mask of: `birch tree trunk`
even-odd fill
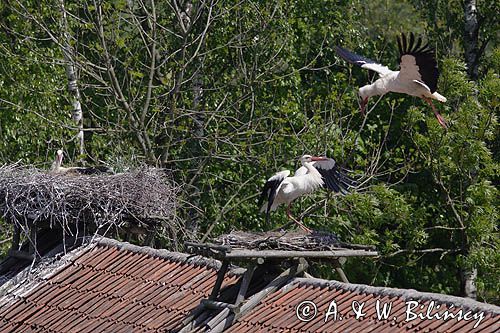
[[[476,3],[476,0],[464,0],[464,17],[465,21],[464,30],[464,40],[465,58],[468,70],[468,75],[472,80],[476,80],[478,77],[478,68],[480,53],[478,43],[479,45],[479,26]]]
[[[480,55],[481,51],[479,47],[479,25],[477,11],[476,0],[464,0],[464,42],[465,58],[468,74],[471,80],[477,80],[478,76],[478,68]],[[476,278],[477,280],[477,271],[476,267],[471,269],[461,269],[460,273],[461,277],[461,288],[462,296],[474,299],[476,299],[477,295]],[[468,254],[468,247],[463,251]]]
[[[193,156],[201,156],[202,152],[200,144],[200,140],[203,138],[205,133],[204,128],[205,120],[204,109],[202,104],[203,84],[200,71],[202,70],[202,64],[200,67],[195,73],[193,77],[193,96],[194,122],[193,126],[194,138],[192,152]],[[187,229],[194,233],[198,233],[199,229],[199,224],[201,217],[198,208],[201,203],[200,197],[201,193],[199,186],[195,180],[193,183],[194,189],[191,198],[192,203],[194,207],[189,212],[189,218],[187,222]],[[198,159],[197,166],[199,171],[203,168],[205,163],[200,159]]]
[[[63,39],[61,45],[65,62],[66,62],[66,73],[68,80],[68,90],[73,98],[72,106],[73,104],[72,117],[73,121],[77,124],[78,128],[76,137],[80,156],[85,153],[84,147],[83,114],[81,104],[81,99],[73,57],[74,51],[71,45],[71,37],[67,20],[67,15],[64,0],[60,0],[60,6],[62,22],[61,23]]]

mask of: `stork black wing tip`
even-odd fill
[[[345,59],[347,59],[346,58],[350,52],[349,50],[343,47],[336,45],[334,48],[336,53],[341,57]]]
[[[346,48],[341,46],[336,45],[334,48],[337,53],[341,53],[350,52],[349,49]]]
[[[422,43],[423,39],[422,35],[417,35],[412,32],[405,34],[403,31],[400,36],[397,36],[397,42],[399,51],[401,55],[408,54],[426,54],[433,55],[435,52],[434,48],[430,46],[428,42],[424,44]]]

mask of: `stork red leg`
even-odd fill
[[[439,113],[436,109],[431,99],[426,97],[423,97],[423,98],[431,107],[439,123],[443,128],[447,129],[447,124],[445,120]]]
[[[286,214],[287,212],[287,217],[293,221],[304,231],[308,233],[312,233],[312,230],[308,228],[302,223],[296,219],[291,215],[291,202],[287,207]]]

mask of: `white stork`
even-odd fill
[[[336,46],[336,50],[337,54],[348,62],[379,73],[380,78],[372,84],[366,85],[359,89],[359,93],[362,115],[364,113],[369,97],[379,95],[383,95],[389,92],[397,92],[419,97],[426,101],[431,107],[439,123],[443,128],[447,127],[445,120],[438,112],[432,102],[432,98],[442,102],[446,102],[446,98],[437,92],[437,83],[439,74],[434,49],[430,48],[428,44],[422,45],[422,39],[420,36],[415,43],[415,36],[411,32],[409,41],[403,33],[397,40],[400,56],[400,71],[392,71],[387,67],[367,58],[357,55],[342,47]]]
[[[98,167],[62,167],[63,155],[63,150],[57,150],[56,157],[50,169],[50,173],[57,174],[74,174],[72,175],[81,174],[94,174],[98,173],[109,172],[109,168],[100,166]]]
[[[301,228],[307,232],[312,232],[299,221],[292,216],[290,211],[292,201],[303,195],[310,193],[322,186],[330,190],[344,194],[347,193],[348,189],[355,186],[356,182],[347,176],[345,169],[337,166],[334,159],[323,157],[317,157],[309,155],[305,155],[300,158],[302,166],[296,170],[294,176],[289,177],[291,171],[285,170],[277,173],[267,180],[261,194],[258,205],[261,206],[261,212],[266,212],[266,221],[269,221],[269,216],[271,211],[275,211],[280,204],[287,204],[287,216]]]

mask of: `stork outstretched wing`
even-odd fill
[[[337,54],[349,63],[354,64],[366,69],[374,71],[378,73],[382,76],[389,73],[394,72],[387,67],[375,61],[356,54],[342,47],[336,46],[335,49]]]
[[[334,159],[329,158],[329,159],[321,161],[316,161],[312,164],[316,169],[321,174],[324,181],[324,187],[335,192],[346,194],[350,188],[357,186],[357,182],[351,178],[347,174],[347,170],[337,165]]]
[[[357,183],[354,179],[350,178],[347,174],[347,170],[337,165],[335,160],[331,158],[328,158],[324,160],[311,162],[316,169],[321,175],[324,182],[324,187],[332,191],[341,193],[346,194],[350,188],[356,187]],[[303,166],[296,170],[295,175],[296,176],[302,175],[307,173],[307,169]]]
[[[398,76],[405,81],[415,81],[428,89],[433,94],[437,89],[437,83],[439,74],[434,48],[429,47],[428,43],[422,46],[422,38],[415,39],[415,35],[411,32],[408,39],[404,33],[397,39],[399,52],[400,52],[400,72]]]

